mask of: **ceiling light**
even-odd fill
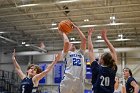
[[[128,41],[133,39],[124,39],[123,38],[114,40],[115,41]]]
[[[82,27],[94,27],[99,25],[82,25],[84,26],[79,26]]]
[[[27,4],[25,5],[20,5],[16,7],[26,7],[39,5],[40,4]]]
[[[57,24],[56,23],[52,23],[52,26],[56,26]]]
[[[121,37],[122,35],[123,34],[119,34],[118,37]]]
[[[110,24],[114,25],[116,23],[115,20],[116,19],[115,16],[111,16],[110,19],[111,20]]]
[[[101,36],[97,36],[98,39],[101,39]]]
[[[72,41],[74,42],[69,42],[74,44],[78,43],[81,43],[81,41]]]
[[[70,38],[70,40],[75,40],[75,38]]]
[[[134,40],[132,39],[122,39],[121,37],[121,39],[109,40],[110,41],[125,41]],[[104,42],[104,40],[97,40],[94,42]]]
[[[104,26],[108,26],[117,25],[121,25],[130,24],[128,23],[117,23],[113,22],[113,23],[106,24],[94,25],[83,25],[79,27],[95,27]]]
[[[111,16],[110,19],[111,20],[115,20],[116,19],[115,16]]]
[[[114,22],[106,25],[122,25],[127,23],[116,23]]]
[[[30,44],[26,44],[25,46],[30,46]]]
[[[67,0],[58,2],[59,3],[68,3],[78,1],[80,0]]]
[[[27,42],[22,42],[22,44],[25,44]]]
[[[58,27],[53,27],[55,28],[50,28],[50,30],[58,30]]]
[[[90,20],[88,19],[84,19],[84,22],[88,22]]]
[[[7,32],[0,32],[0,34],[5,33]]]
[[[104,40],[97,40],[94,42],[104,42]]]
[[[123,38],[123,34],[119,34],[118,37]]]

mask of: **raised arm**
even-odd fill
[[[84,50],[85,52],[86,48],[86,37],[85,36],[80,29],[80,28],[72,23],[74,27],[75,29],[76,27],[76,31],[77,31],[79,35],[81,40],[81,44],[80,45],[81,50]]]
[[[139,88],[138,84],[134,81],[133,81],[129,84],[132,84],[130,85],[134,87],[134,93],[139,93]]]
[[[102,37],[107,45],[110,51],[112,56],[116,63],[117,63],[117,55],[115,49],[108,39],[106,33],[107,35],[107,30],[105,29],[103,29],[101,35],[102,33]]]
[[[55,57],[54,61],[50,64],[48,66],[44,71],[38,74],[33,77],[33,80],[35,84],[35,86],[38,85],[40,79],[41,80],[45,75],[49,74],[48,73],[54,66],[60,59],[61,55],[61,53],[58,53]]]
[[[15,48],[12,56],[12,59],[15,69],[17,73],[21,79],[23,79],[27,76],[22,72],[21,68],[17,62],[16,58],[15,57]]]
[[[63,51],[64,53],[68,53],[70,46],[71,45],[67,36],[67,35],[59,30],[58,31],[61,36],[62,36],[64,44],[63,47]]]
[[[88,51],[90,62],[91,64],[95,59],[95,58],[93,50],[93,46],[91,38],[92,34],[93,30],[94,31],[91,27],[88,32]]]
[[[68,53],[70,46],[71,45],[67,36],[64,32],[62,35],[63,35],[63,43],[64,41],[63,50],[64,53]]]

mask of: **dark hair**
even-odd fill
[[[129,72],[130,76],[134,76],[132,75],[132,71],[128,68],[127,67],[123,69],[123,70],[127,69]]]
[[[28,71],[31,67],[33,67],[34,66],[37,74],[41,73],[42,71],[42,70],[39,66],[34,64],[30,64],[27,68]],[[28,73],[27,72],[27,74],[28,74]]]
[[[114,59],[113,59],[111,54],[107,52],[103,54],[101,55],[103,56],[101,56],[104,62],[103,64],[106,66],[115,70],[116,68],[116,64]]]
[[[78,48],[77,44],[71,44],[74,45],[77,50]]]

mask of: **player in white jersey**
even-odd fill
[[[112,93],[126,93],[126,89],[124,85],[122,84],[121,83],[118,76],[115,77],[114,92]]]
[[[62,52],[64,60],[66,63],[66,67],[64,73],[64,77],[61,82],[60,85],[60,93],[82,93],[84,92],[83,83],[84,83],[83,81],[84,73],[83,75],[84,67],[84,52],[86,48],[86,38],[79,28],[73,24],[74,28],[76,28],[76,32],[77,31],[79,35],[81,40],[80,48],[81,49],[77,50],[76,49],[75,45],[74,45],[70,43],[68,38],[66,34],[64,33],[62,33],[64,39],[64,43],[63,52]]]

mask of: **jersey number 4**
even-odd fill
[[[101,76],[100,78],[101,80],[101,84],[99,85],[104,86],[109,86],[110,82],[110,78],[108,77]]]
[[[73,58],[73,65],[76,66],[81,66],[81,60],[77,58]]]

